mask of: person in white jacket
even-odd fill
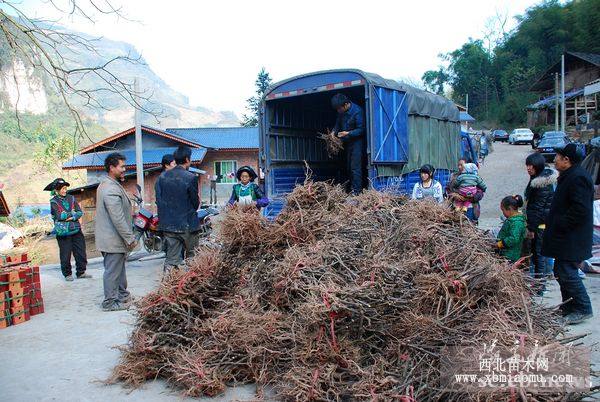
[[[430,198],[435,200],[438,204],[443,202],[443,189],[440,183],[433,178],[435,170],[431,165],[425,164],[420,169],[420,179],[422,179],[413,186],[412,199],[419,200]]]

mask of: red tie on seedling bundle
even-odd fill
[[[416,400],[414,397],[414,388],[412,385],[408,387],[408,389],[409,395],[404,395],[400,397],[400,402],[416,402]]]
[[[336,338],[335,331],[334,322],[338,315],[336,312],[330,311],[329,313],[330,323],[330,327],[332,342],[332,347],[335,352],[339,351]],[[331,310],[331,306],[328,299],[328,297],[326,291],[323,295],[323,301],[326,307]]]
[[[464,286],[462,282],[458,280],[454,280],[449,278],[452,284],[455,293],[458,297],[462,297],[463,291]],[[450,272],[452,270],[451,269],[445,257],[446,256],[442,254],[438,259],[442,264],[443,267],[446,272]]]

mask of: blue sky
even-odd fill
[[[307,0],[296,2],[270,0],[256,1],[245,0],[199,1],[173,0],[169,1],[135,0],[121,1],[123,13],[133,21],[94,14],[95,24],[83,19],[61,16],[43,0],[24,0],[22,6],[32,15],[59,20],[63,25],[91,34],[129,42],[141,51],[151,68],[176,90],[188,96],[192,105],[218,110],[232,110],[239,115],[244,112],[245,99],[252,95],[257,72],[263,65],[276,81],[295,75],[322,69],[351,67],[377,73],[387,78],[406,78],[418,80],[427,69],[436,69],[439,64],[438,54],[456,49],[470,37],[479,38],[485,29],[487,20],[498,13],[510,16],[520,14],[539,1],[523,0],[479,0],[445,1],[423,0],[415,1],[347,0],[341,1]],[[506,28],[514,28],[516,21],[510,17]],[[57,4],[65,4],[67,0],[58,0]]]

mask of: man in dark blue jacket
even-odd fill
[[[155,186],[159,220],[159,228],[164,232],[167,245],[165,264],[166,270],[180,266],[183,262],[182,255],[186,258],[192,257],[199,240],[200,221],[197,214],[200,203],[198,191],[198,178],[187,170],[191,165],[191,148],[180,146],[173,155],[177,166],[162,173],[159,177]]]
[[[347,164],[347,170],[350,177],[350,183],[352,192],[355,196],[362,191],[363,185],[364,168],[363,164],[365,149],[365,121],[363,109],[359,106],[353,103],[344,94],[338,93],[332,97],[331,102],[333,108],[339,113],[334,128],[334,133],[343,141],[346,152]]]
[[[556,148],[555,168],[560,172],[558,182],[546,221],[546,230],[544,234],[542,245],[542,255],[555,258],[554,272],[560,286],[563,302],[568,302],[561,306],[566,324],[575,324],[592,317],[593,313],[589,296],[581,279],[578,275],[578,269],[582,261],[591,258],[593,224],[593,195],[594,191],[590,175],[579,165],[582,158],[575,144],[569,144],[562,148]]]

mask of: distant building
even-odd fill
[[[145,203],[149,209],[155,210],[155,197],[154,186],[161,171],[161,162],[163,155],[173,153],[179,145],[185,145],[192,148],[192,166],[199,170],[199,185],[201,200],[208,201],[210,187],[209,176],[218,175],[217,192],[219,203],[224,203],[231,192],[232,184],[236,182],[235,171],[243,165],[251,165],[258,173],[258,150],[259,144],[257,127],[203,128],[175,128],[163,130],[142,125],[142,136],[145,195]],[[96,205],[96,189],[102,177],[106,175],[104,168],[104,159],[109,153],[117,151],[123,153],[127,159],[127,172],[124,186],[128,192],[134,194],[136,181],[135,150],[135,128],[133,127],[88,146],[82,149],[79,154],[63,165],[63,170],[85,169],[87,173],[87,185],[70,189],[69,193],[74,195],[85,213],[82,221],[85,233],[91,233]]]
[[[575,125],[585,120],[585,115],[598,110],[598,93],[584,95],[584,87],[600,77],[600,54],[565,52],[565,79],[566,125]],[[540,100],[527,106],[528,126],[533,127],[547,125],[554,125],[555,120],[556,96],[556,74],[558,74],[559,82],[558,100],[560,104],[560,83],[561,61],[560,59],[546,71],[531,87],[530,90],[540,94]]]

